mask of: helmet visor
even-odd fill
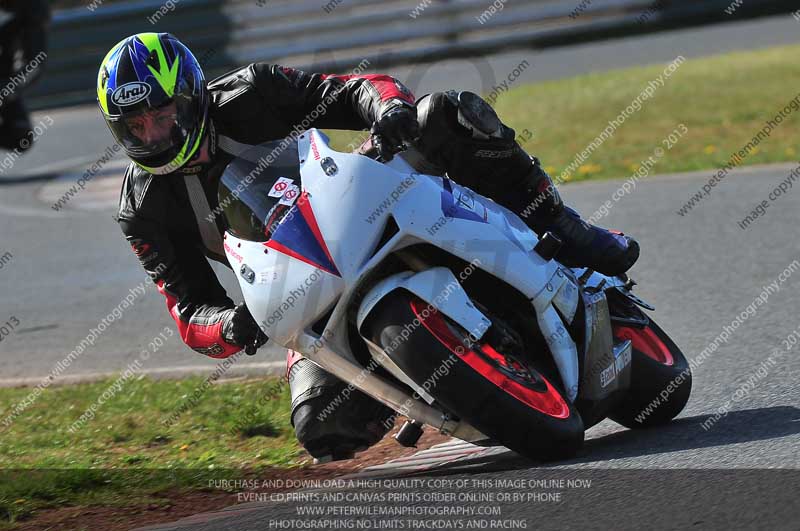
[[[201,120],[196,102],[176,95],[172,100],[157,108],[145,109],[118,117],[109,118],[108,123],[114,137],[132,159],[145,163],[150,166],[162,166],[171,162],[178,154]]]

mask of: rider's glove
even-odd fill
[[[379,117],[374,123],[370,131],[375,145],[384,161],[390,161],[394,154],[405,149],[408,144],[412,144],[421,136],[415,107],[399,100],[393,100],[381,113]]]
[[[248,354],[254,353],[256,349],[267,342],[268,338],[262,331],[251,315],[245,304],[241,304],[230,311],[222,327],[222,335],[224,340],[229,343],[237,346],[246,347]]]

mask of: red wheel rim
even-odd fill
[[[643,353],[652,359],[666,365],[670,366],[674,364],[674,359],[669,349],[650,327],[642,328],[636,328],[620,326],[614,328],[614,335],[617,339],[624,340],[631,340],[633,349]]]
[[[544,389],[540,392],[526,386],[501,371],[486,359],[491,359],[506,358],[490,345],[483,343],[478,346],[482,353],[466,348],[462,339],[455,335],[441,314],[433,307],[423,302],[417,301],[411,301],[411,307],[419,322],[441,343],[487,380],[493,383],[500,389],[532,408],[546,415],[561,419],[568,418],[570,414],[568,405],[558,391],[542,375],[537,374],[538,378],[544,383]],[[513,369],[520,369],[507,363],[503,360],[503,365]]]

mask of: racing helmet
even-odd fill
[[[97,79],[97,99],[104,118],[115,139],[134,163],[152,174],[163,175],[179,170],[198,153],[208,126],[209,97],[205,77],[197,60],[188,48],[170,33],[138,33],[117,43],[102,60]]]

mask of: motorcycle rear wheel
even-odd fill
[[[662,425],[672,420],[683,410],[690,397],[692,382],[691,370],[683,353],[669,337],[651,318],[649,325],[643,329],[621,326],[614,326],[614,335],[616,339],[630,339],[633,345],[631,387],[623,400],[608,417],[626,427],[634,429]]]

